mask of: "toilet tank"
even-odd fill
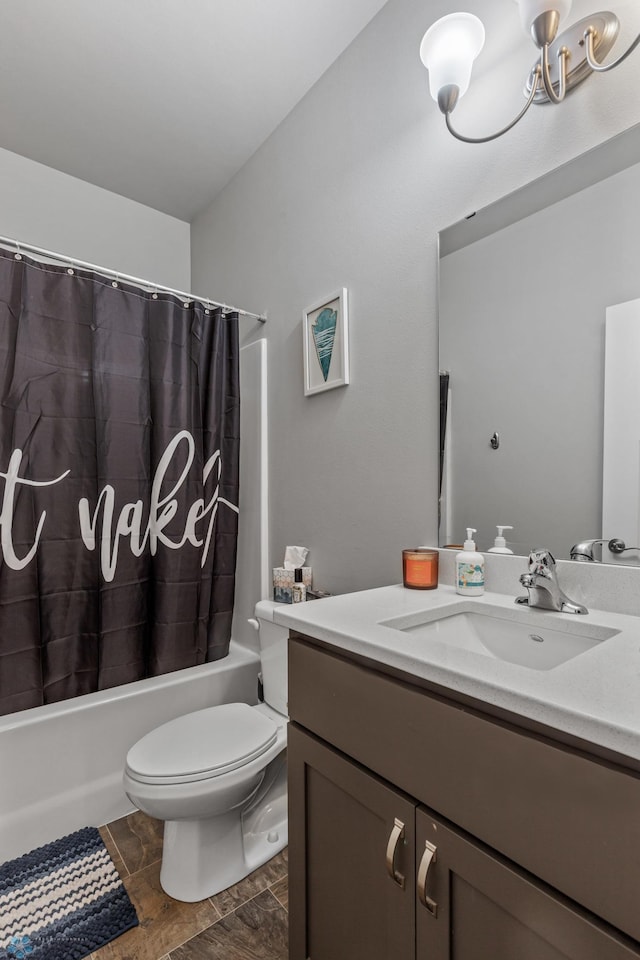
[[[288,716],[287,697],[287,654],[288,628],[279,625],[273,621],[274,610],[279,606],[274,601],[263,600],[257,603],[255,609],[255,616],[259,625],[259,639],[264,702],[284,716]]]

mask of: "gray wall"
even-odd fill
[[[318,587],[340,592],[399,581],[401,548],[437,540],[438,360],[436,287],[438,230],[640,120],[640,54],[610,74],[593,78],[560,107],[535,107],[513,132],[486,146],[468,146],[451,139],[428,92],[427,76],[418,59],[418,47],[424,31],[435,18],[456,8],[452,0],[391,0],[192,227],[193,287],[216,292],[222,299],[269,313],[271,514],[272,560],[279,563],[286,543],[307,544]],[[503,125],[519,109],[523,79],[531,64],[534,48],[521,30],[516,6],[503,0],[471,0],[466,8],[483,16],[489,41],[471,87],[456,113],[457,126],[477,135]],[[303,308],[344,284],[350,290],[352,381],[349,386],[307,398],[303,397],[301,316]],[[625,26],[621,44],[638,28],[636,3],[623,0],[615,6]],[[591,5],[575,0],[572,17],[587,14]],[[243,321],[247,339],[257,334],[248,321]]]
[[[602,474],[604,406],[604,339],[606,306],[640,297],[640,229],[640,163],[635,166],[443,258],[440,275],[440,367],[451,371],[451,454],[452,526],[441,542],[462,542],[466,525],[478,528],[477,545],[483,550],[492,545],[497,522],[515,526],[509,537],[513,551],[526,554],[534,545],[545,545],[558,557],[568,558],[572,543],[602,535]],[[492,451],[488,440],[496,430],[502,439],[498,451]]]
[[[189,224],[113,193],[0,148],[0,235],[134,276],[185,291],[190,291],[190,231]]]

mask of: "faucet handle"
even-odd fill
[[[547,548],[535,548],[530,552],[528,561],[530,574],[536,574],[549,577],[554,575],[556,567],[556,562],[552,553]]]
[[[602,545],[608,541],[605,539],[592,539],[575,544],[571,547],[570,554],[570,560],[595,562],[594,548],[598,545]]]
[[[610,552],[618,555],[630,550],[635,551],[639,549],[638,547],[627,547],[624,541],[619,538],[608,539],[604,538],[584,541],[573,545],[570,552],[570,559],[578,561],[595,561],[594,548],[598,545],[602,545],[606,544]]]

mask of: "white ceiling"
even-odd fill
[[[0,147],[188,221],[205,208],[383,5],[387,0],[56,0],[3,0],[0,15]]]

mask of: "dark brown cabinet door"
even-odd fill
[[[615,932],[495,854],[421,808],[416,812],[417,938],[417,960],[630,960],[640,955],[631,942],[621,939]]]
[[[289,846],[290,960],[412,960],[415,956],[415,905],[414,842],[415,804],[410,799],[290,723],[288,737],[290,831]]]

